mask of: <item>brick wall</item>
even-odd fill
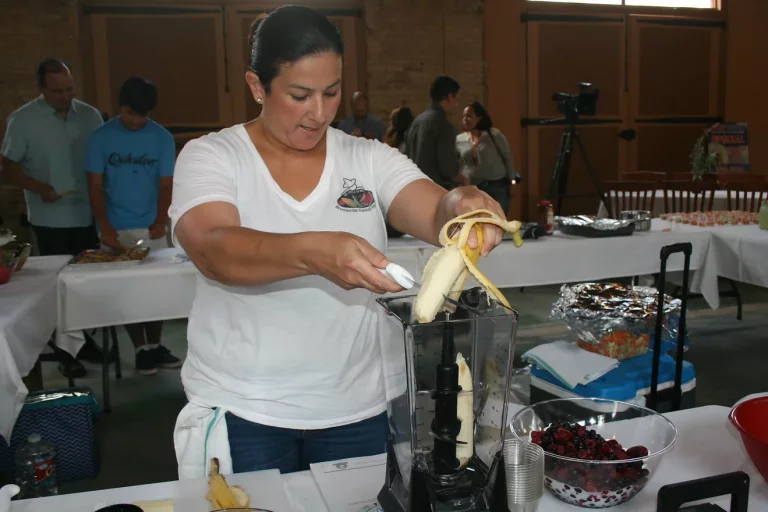
[[[365,8],[368,84],[372,113],[387,121],[392,109],[404,104],[412,108],[417,115],[429,104],[429,85],[437,74],[446,74],[458,80],[462,87],[459,100],[460,107],[472,100],[484,100],[483,45],[483,23],[482,2],[477,0],[365,0]],[[452,120],[458,125],[461,115],[459,107],[452,115]]]
[[[7,116],[14,110],[38,95],[34,73],[37,62],[48,57],[62,58],[72,66],[75,79],[79,81],[81,64],[79,52],[79,30],[77,0],[0,0],[0,137],[4,135]],[[23,197],[20,191],[7,185],[0,185],[0,215],[4,220],[4,226],[18,231],[19,237],[24,237],[24,233],[18,230],[19,215],[24,208]]]

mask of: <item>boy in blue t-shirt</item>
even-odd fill
[[[175,141],[168,131],[148,117],[157,104],[157,90],[153,83],[141,77],[131,77],[122,85],[119,93],[120,115],[104,124],[91,135],[86,152],[85,167],[87,172],[90,202],[98,226],[101,244],[116,249],[124,249],[143,239],[143,245],[154,249],[167,248],[166,225],[171,200],[173,171],[175,162]],[[158,367],[177,368],[183,363],[160,344],[162,321],[125,325],[136,350],[136,371],[144,375],[155,375]]]

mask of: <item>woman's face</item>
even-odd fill
[[[263,107],[262,114],[265,128],[269,130],[271,135],[287,146],[297,150],[311,150],[320,142],[330,124],[334,120],[341,98],[342,59],[331,51],[305,57],[293,63],[281,66],[279,74],[272,80],[270,94],[266,95],[257,76],[250,71],[246,76],[255,99],[261,98]]]
[[[462,126],[465,131],[473,130],[476,126],[480,118],[476,114],[471,106],[464,107],[462,118]]]

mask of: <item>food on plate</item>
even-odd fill
[[[420,289],[412,307],[417,321],[421,323],[431,323],[439,311],[444,310],[453,311],[455,307],[445,302],[445,295],[454,300],[458,300],[467,278],[471,274],[474,278],[485,290],[489,298],[510,307],[509,303],[500,291],[480,271],[476,266],[479,259],[483,241],[482,224],[490,223],[511,234],[516,247],[520,247],[523,242],[519,231],[522,223],[515,221],[508,222],[488,210],[476,210],[455,218],[445,224],[441,230],[439,240],[442,247],[430,259],[425,268]],[[471,249],[468,244],[469,235],[474,228],[478,242],[476,249]],[[460,228],[452,237],[448,234],[456,228]]]
[[[172,499],[164,499],[166,500],[143,501],[138,502],[134,502],[133,505],[138,506],[144,512],[175,512],[174,503]]]
[[[132,248],[124,251],[102,250],[90,250],[84,251],[77,256],[73,263],[78,264],[111,263],[134,261],[140,261],[144,259],[148,252],[148,248]]]
[[[469,462],[473,454],[474,415],[473,412],[473,385],[471,373],[465,359],[459,352],[456,361],[458,368],[458,383],[461,389],[461,393],[457,396],[457,417],[461,424],[460,431],[455,441],[466,444],[456,444],[456,456],[460,462],[460,466],[463,467]]]
[[[623,360],[643,355],[648,352],[650,335],[647,333],[634,333],[630,331],[622,330],[607,332],[601,337],[596,344],[579,339],[576,344],[581,348],[585,350],[619,360]]]
[[[569,496],[573,495],[577,502],[581,499],[580,505],[592,508],[615,505],[627,500],[646,483],[650,474],[649,470],[644,468],[644,458],[649,456],[649,450],[643,446],[636,446],[626,449],[615,439],[606,440],[595,431],[577,423],[552,423],[547,429],[531,432],[531,442],[542,447],[546,453],[554,455],[553,457],[545,457],[545,482],[548,487],[555,489],[561,494],[565,491]],[[577,461],[559,458],[566,457]]]
[[[211,462],[209,482],[209,492],[206,497],[211,503],[214,510],[243,507],[248,507],[250,503],[250,499],[243,489],[238,486],[229,486],[224,476],[219,473],[219,462],[217,458],[213,458]]]
[[[666,216],[669,221],[677,223],[689,224],[695,226],[707,227],[729,225],[742,225],[757,224],[759,221],[759,213],[755,212],[739,211],[712,211],[708,212],[697,212],[669,214]]]

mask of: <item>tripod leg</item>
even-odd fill
[[[611,205],[606,196],[600,180],[590,161],[585,147],[578,132],[575,132],[574,135],[591,179],[601,202],[605,205],[609,218],[615,218],[613,214]]]
[[[550,181],[546,199],[552,202],[557,195],[557,202],[554,206],[556,215],[560,215],[563,196],[566,190],[568,169],[570,162],[570,155],[572,152],[572,140],[570,132],[567,128],[562,135],[558,151],[558,155],[552,177]]]

